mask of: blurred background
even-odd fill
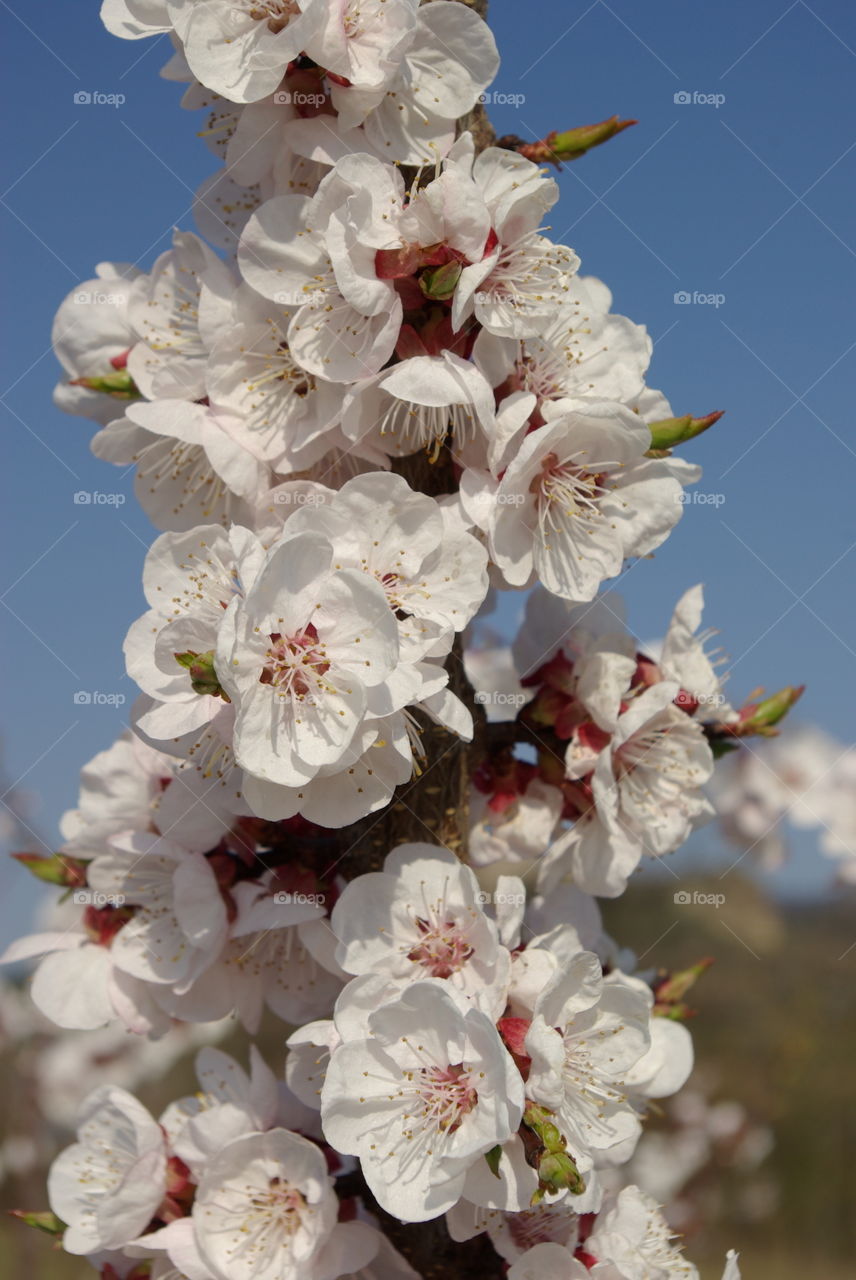
[[[853,430],[856,149],[853,98],[856,14],[850,0],[726,0],[704,7],[671,0],[643,7],[629,0],[531,0],[524,8],[494,0],[490,17],[504,60],[487,107],[498,131],[529,139],[617,114],[640,123],[562,172],[550,235],[569,244],[614,291],[614,309],[648,325],[656,347],[649,382],[667,392],[676,413],[727,410],[724,419],[685,453],[705,466],[699,494],[654,562],[631,566],[619,583],[637,636],[656,641],[685,587],[706,583],[706,623],[719,629],[735,704],[757,687],[807,682],[791,728],[804,730],[790,755],[762,752],[725,775],[729,830],[705,830],[662,871],[644,873],[606,914],[607,926],[648,965],[675,968],[708,954],[717,960],[694,994],[699,1067],[684,1097],[653,1122],[645,1160],[693,1257],[716,1279],[728,1244],[742,1250],[745,1280],[836,1280],[853,1274],[854,1236],[853,980],[856,925],[848,859],[856,856],[853,739],[856,437]],[[96,2],[31,6],[0,4],[7,61],[4,83],[8,185],[0,198],[8,298],[0,386],[7,452],[0,515],[5,525],[2,609],[6,645],[0,834],[9,848],[43,852],[55,846],[59,814],[75,804],[79,768],[120,733],[135,692],[123,673],[121,646],[127,626],[143,609],[140,568],[154,532],[133,501],[130,480],[89,455],[90,425],[54,410],[50,325],[60,300],[104,260],[135,261],[145,269],[168,246],[173,226],[192,228],[192,193],[217,165],[196,134],[205,119],[179,110],[180,87],[158,79],[167,41],[117,42],[100,27]],[[45,1165],[68,1137],[77,1098],[108,1075],[157,1105],[192,1085],[188,1059],[201,1034],[234,1036],[230,1028],[177,1034],[156,1046],[131,1046],[119,1032],[57,1038],[26,1001],[25,974],[13,972],[0,993],[0,1105],[6,1136],[0,1151],[0,1194],[5,1205],[43,1208]],[[86,1265],[51,1253],[48,1239],[6,1220],[0,1226],[0,1277],[91,1276]],[[45,890],[6,860],[0,868],[0,943],[29,930]],[[491,621],[501,640],[513,632],[523,606],[514,595]],[[726,896],[720,907],[674,901],[679,886]],[[670,1182],[654,1140],[660,1129],[675,1134]],[[263,1037],[272,1066],[281,1066],[283,1031],[278,1025]],[[82,92],[122,97],[120,105],[75,102]],[[79,492],[114,495],[111,503],[75,503]]]

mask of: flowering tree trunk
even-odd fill
[[[88,765],[56,856],[17,855],[39,878],[74,891],[75,923],[12,946],[6,959],[41,956],[32,997],[57,1025],[84,1030],[115,1024],[157,1039],[176,1022],[211,1023],[235,1015],[254,1036],[266,1007],[290,1030],[284,1083],[250,1045],[248,1070],[210,1046],[196,1057],[200,1092],[153,1118],[130,1093],[106,1083],[83,1100],[77,1142],[56,1157],[49,1179],[50,1212],[22,1214],[113,1280],[192,1275],[195,1280],[387,1280],[585,1274],[694,1274],[645,1188],[609,1182],[639,1141],[648,1104],[681,1088],[693,1063],[684,995],[704,966],[652,979],[603,932],[596,898],[618,896],[644,857],[670,854],[712,810],[703,790],[720,755],[750,733],[772,733],[799,690],[732,709],[701,643],[702,587],[681,596],[656,661],[632,637],[603,583],[670,536],[698,470],[672,453],[720,417],[677,416],[644,379],[651,350],[645,329],[611,313],[608,289],[579,275],[578,255],[540,231],[559,188],[539,165],[575,159],[631,123],[613,119],[529,142],[496,138],[480,99],[500,65],[483,0],[262,0],[249,6],[226,0],[104,0],[104,24],[126,40],[169,32],[176,50],[167,75],[190,83],[184,106],[205,106],[224,167],[199,189],[195,217],[222,253],[182,231],[148,273],[110,262],[59,308],[54,345],[68,375],[56,392],[62,407],[99,423],[92,450],[108,462],[136,467],[136,494],[160,532],[145,560],[146,613],[128,629],[126,667],[141,689],[130,732]],[[474,691],[464,671],[464,636],[487,604],[491,585],[531,594],[515,646]],[[482,704],[506,677],[516,718],[490,725]],[[538,747],[536,764],[514,756],[517,743]],[[740,1280],[733,1255],[722,1280]]]
[[[469,745],[443,728],[429,723],[421,726],[425,764],[421,773],[412,781],[400,787],[389,808],[342,833],[344,854],[340,870],[349,878],[380,867],[388,850],[401,843],[434,839],[457,853],[466,853],[471,769],[481,750],[485,718],[476,705],[476,739]],[[435,498],[456,491],[451,453],[444,450],[434,462],[424,453],[415,454],[394,464],[395,471],[406,479],[412,488]],[[477,103],[458,123],[458,132],[471,131],[477,154],[495,143],[496,135],[483,104]],[[446,662],[452,691],[473,707],[472,690],[465,673],[459,640]],[[488,0],[447,0],[465,5],[487,21]]]

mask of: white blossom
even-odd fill
[[[222,414],[203,404],[180,399],[129,404],[124,417],[111,422],[93,437],[91,448],[97,457],[120,466],[136,466],[134,491],[147,515],[160,530],[184,530],[213,521],[226,525],[233,522],[249,525],[258,502],[272,484],[272,469],[252,451],[242,421]]]
[[[448,983],[435,980],[414,983],[399,997],[368,1017],[369,1038],[347,1042],[333,1051],[322,1091],[322,1122],[326,1138],[342,1153],[359,1155],[364,1177],[381,1205],[405,1221],[416,1222],[439,1216],[460,1198],[468,1168],[518,1129],[523,1107],[523,1081],[489,1017],[453,995]]]
[[[128,319],[138,337],[128,356],[128,370],[143,395],[149,399],[198,399],[205,395],[204,372],[208,353],[223,325],[228,322],[230,300],[235,287],[231,272],[203,241],[191,233],[175,231],[172,247],[158,258],[150,272],[138,275],[131,285],[128,303]]]
[[[650,433],[634,414],[615,402],[593,401],[551,421],[527,435],[496,488],[488,528],[492,556],[510,585],[526,586],[535,573],[551,593],[577,601],[591,601],[603,580],[617,575],[628,555],[647,555],[664,541],[682,513],[680,483],[669,471],[668,460],[651,460],[643,456],[650,447]]]
[[[96,278],[81,283],[65,298],[56,315],[52,330],[53,349],[69,378],[58,383],[54,392],[54,402],[65,412],[92,418],[103,425],[115,418],[124,395],[75,384],[80,379],[109,379],[126,369],[128,354],[137,339],[128,316],[128,305],[134,280],[140,274],[136,267],[122,263],[101,263],[96,268]]]
[[[133,1096],[112,1086],[104,1086],[91,1093],[80,1109],[76,1143],[62,1152],[52,1164],[48,1179],[48,1194],[52,1210],[67,1226],[62,1245],[67,1252],[78,1255],[121,1246],[145,1229],[166,1193],[166,1147],[161,1128]]]
[[[509,952],[499,943],[496,925],[483,911],[479,886],[472,871],[447,850],[431,844],[403,844],[386,856],[383,872],[369,872],[349,883],[334,907],[330,924],[339,942],[336,959],[345,971],[355,975],[378,973],[403,986],[430,977],[442,981],[479,1007],[499,1017],[504,1007],[510,964]]]
[[[592,1167],[595,1155],[639,1135],[640,1122],[625,1089],[625,1076],[647,1053],[650,1044],[648,1006],[644,996],[626,984],[604,983],[599,962],[592,953],[580,952],[565,970],[557,973],[538,998],[524,1044],[532,1062],[527,1083],[528,1097],[556,1112],[557,1123],[582,1174]]]
[[[337,1202],[322,1151],[314,1143],[283,1128],[261,1133],[251,1133],[228,1142],[207,1164],[195,1196],[192,1214],[194,1234],[199,1256],[217,1280],[332,1280],[369,1262],[378,1248],[374,1231],[363,1223],[336,1224]]]

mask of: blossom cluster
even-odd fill
[[[525,1277],[546,1262],[544,1244],[554,1245],[556,1275],[584,1274],[589,1269],[633,1280],[643,1266],[661,1265],[663,1276],[695,1273],[678,1251],[653,1201],[635,1188],[605,1196],[599,1173],[626,1162],[636,1146],[647,1101],[676,1092],[693,1065],[690,1037],[680,1023],[657,1016],[651,987],[583,948],[580,933],[591,934],[591,907],[580,901],[561,913],[564,922],[539,935],[527,923],[523,882],[506,877],[494,916],[486,912],[474,873],[440,847],[405,844],[388,855],[383,871],[358,877],[342,891],[329,919],[336,959],[345,980],[328,1019],[309,1022],[290,1037],[285,1084],[278,1084],[254,1050],[250,1077],[220,1050],[205,1048],[197,1058],[201,1092],[169,1107],[157,1125],[130,1094],[105,1084],[82,1103],[77,1143],[57,1157],[49,1179],[50,1206],[65,1225],[64,1248],[91,1259],[107,1275],[133,1273],[128,1259],[163,1255],[186,1275],[218,1278],[358,1275],[382,1246],[366,1215],[335,1196],[331,1173],[346,1171],[355,1156],[375,1203],[414,1224],[446,1213],[451,1236],[461,1241],[487,1229],[498,1250]],[[600,932],[590,944],[605,952],[611,944]]]
[[[609,313],[610,295],[598,281],[576,279],[577,255],[539,233],[540,218],[557,196],[556,184],[522,156],[492,147],[474,158],[472,138],[463,134],[425,187],[406,189],[398,169],[368,155],[346,156],[322,179],[314,196],[274,196],[251,217],[239,243],[236,273],[195,235],[180,232],[149,274],[110,264],[59,308],[54,341],[70,378],[56,392],[61,406],[104,423],[92,442],[98,457],[136,468],[136,492],[152,520],[167,532],[151,549],[144,579],[150,610],[130,631],[126,648],[128,667],[144,693],[134,725],[155,746],[194,761],[262,818],[307,817],[342,826],[381,807],[413,771],[413,707],[466,738],[472,717],[448,689],[443,659],[485,600],[489,578],[516,589],[539,580],[560,599],[588,602],[629,556],[647,554],[663,541],[681,514],[680,494],[698,472],[680,459],[652,454],[649,420],[671,410],[643,385],[651,345],[643,329]],[[389,469],[395,458],[425,452],[451,491],[434,500]]]
[[[271,1071],[253,1045],[249,1075],[233,1058],[217,1049],[203,1049],[196,1058],[199,1092],[171,1103],[157,1121],[129,1092],[105,1085],[90,1094],[81,1106],[76,1142],[61,1153],[51,1167],[48,1186],[52,1208],[68,1223],[63,1242],[67,1253],[87,1256],[109,1280],[143,1276],[225,1280],[262,1276],[293,1280],[334,1280],[339,1276],[408,1280],[416,1274],[377,1229],[376,1220],[359,1198],[337,1198],[335,1184],[348,1168],[320,1134],[316,1118]],[[633,1185],[605,1199],[598,1212],[581,1215],[561,1201],[519,1214],[463,1206],[449,1226],[458,1241],[486,1230],[514,1280],[547,1276],[565,1280],[591,1275],[617,1280],[699,1274],[684,1259],[654,1201]],[[740,1280],[735,1256],[730,1254],[722,1280]]]
[[[501,751],[483,763],[474,780],[470,848],[474,863],[536,864],[539,888],[548,889],[567,876],[588,893],[612,897],[624,892],[628,878],[644,857],[659,858],[675,851],[715,811],[703,789],[713,776],[714,762],[709,735],[734,727],[740,718],[726,700],[717,670],[718,659],[704,650],[710,633],[699,633],[703,604],[703,589],[697,585],[680,598],[656,658],[645,652],[626,630],[622,600],[612,591],[585,605],[558,600],[539,587],[528,598],[525,618],[512,649],[511,677],[518,692],[507,694],[538,751],[538,764],[528,764]],[[472,673],[483,687],[494,682],[495,660]]]

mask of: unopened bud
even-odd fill
[[[457,286],[462,270],[461,262],[451,261],[434,269],[426,270],[420,277],[420,287],[426,298],[438,301],[446,301],[452,297]]]
[[[649,424],[651,435],[651,451],[656,454],[675,447],[698,436],[715,424],[723,415],[724,411],[716,411],[698,419],[690,415],[662,420]]]
[[[585,1183],[573,1158],[565,1151],[549,1153],[542,1158],[538,1167],[540,1199],[547,1192],[559,1192],[566,1189],[576,1196],[585,1190]]]
[[[130,400],[139,398],[141,394],[127,368],[122,368],[113,373],[102,376],[84,377],[72,380],[69,385],[80,386],[109,395],[114,398],[122,400]]]
[[[637,124],[635,120],[622,120],[616,115],[604,121],[563,131],[552,131],[542,140],[532,143],[510,136],[499,139],[498,146],[517,151],[528,159],[537,164],[549,163],[558,166],[563,162],[575,160],[596,146],[605,142],[627,128]]]
[[[539,1184],[531,1200],[533,1206],[539,1203],[547,1193],[568,1190],[573,1194],[581,1194],[585,1189],[585,1184],[574,1159],[566,1149],[566,1140],[554,1122],[553,1112],[527,1100],[520,1132],[527,1161],[538,1173]]]
[[[58,1237],[64,1233],[66,1226],[56,1215],[49,1211],[38,1211],[10,1210],[10,1215],[17,1218],[29,1226],[33,1227],[53,1236]]]
[[[804,691],[805,685],[799,686],[787,686],[776,693],[754,704],[747,704],[739,711],[739,720],[733,727],[733,731],[738,737],[755,734],[763,736],[775,736],[776,732],[775,727],[785,716],[799,699]]]
[[[12,857],[24,866],[38,879],[44,882],[68,888],[77,888],[86,885],[86,862],[58,854],[44,856],[33,853],[12,853]]]
[[[485,1154],[485,1159],[492,1174],[497,1178],[501,1178],[500,1169],[500,1163],[502,1151],[502,1146],[498,1144]]]
[[[708,957],[685,969],[674,973],[662,972],[655,978],[652,984],[655,1000],[653,1011],[655,1015],[678,1021],[684,1021],[693,1016],[695,1011],[689,1008],[684,1001],[684,997],[702,975],[714,962],[712,958]]]
[[[191,679],[191,685],[195,693],[221,698],[228,703],[230,698],[221,687],[214,666],[214,650],[204,653],[198,653],[191,651],[175,654],[176,661],[183,667],[187,669]]]

